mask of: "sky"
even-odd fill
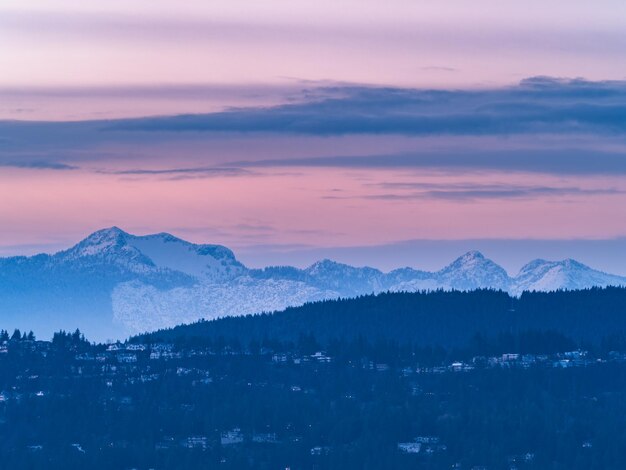
[[[601,269],[626,275],[626,4],[622,1],[532,0],[523,3],[491,0],[434,2],[405,0],[265,1],[136,1],[3,0],[0,9],[0,257],[65,249],[94,230],[114,225],[137,234],[167,231],[193,242],[226,244],[248,265],[288,264],[305,265],[321,257],[387,269],[405,265],[435,270],[464,251],[479,248],[513,273],[530,258],[575,258]]]

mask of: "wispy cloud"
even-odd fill
[[[15,162],[7,161],[9,162],[4,162],[0,161],[0,167],[9,167],[22,169],[45,170],[75,170],[79,169],[79,167],[62,163],[49,161]]]
[[[97,173],[114,175],[129,176],[159,176],[168,177],[172,179],[197,178],[223,177],[249,175],[253,172],[241,168],[219,167],[197,167],[193,168],[177,168],[155,169],[137,169],[115,170],[97,170]]]
[[[397,191],[353,196],[340,196],[330,195],[323,198],[328,199],[361,199],[395,201],[407,201],[423,199],[435,199],[465,202],[482,199],[526,199],[571,196],[611,195],[625,194],[626,191],[615,188],[585,188],[570,186],[540,186],[497,184],[463,183],[454,183],[397,182],[393,183],[382,183],[375,186]]]
[[[420,68],[423,70],[428,71],[434,71],[451,72],[455,72],[459,70],[457,68],[442,66],[425,66]]]
[[[318,167],[364,169],[370,168],[405,169],[411,168],[420,169],[434,169],[453,172],[464,171],[481,171],[486,170],[557,174],[586,175],[603,175],[626,174],[626,153],[597,150],[563,148],[556,149],[500,150],[447,150],[381,155],[368,155],[336,156],[285,159],[274,159],[234,162],[244,168],[265,167]]]

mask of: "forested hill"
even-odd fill
[[[386,293],[356,298],[317,302],[275,313],[232,317],[194,323],[135,337],[130,341],[233,341],[246,346],[249,342],[278,341],[299,341],[304,336],[313,336],[321,345],[336,340],[392,341],[402,344],[424,347],[440,346],[445,348],[462,347],[478,337],[488,338],[505,335],[519,335],[526,332],[547,332],[568,338],[580,344],[598,344],[610,341],[619,343],[624,342],[626,327],[626,288],[609,287],[575,291],[537,292],[525,292],[517,299],[504,292],[491,290],[478,290],[469,292],[441,291],[426,293]]]

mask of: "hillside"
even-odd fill
[[[252,341],[298,341],[309,334],[323,344],[338,340],[390,341],[422,347],[464,347],[477,336],[492,337],[503,334],[516,334],[531,330],[555,333],[579,342],[599,343],[610,338],[614,340],[626,332],[626,288],[594,288],[589,290],[523,293],[518,299],[504,292],[489,290],[418,293],[386,293],[355,298],[317,302],[271,314],[262,314],[203,321],[138,337],[136,341],[234,341],[244,345]]]

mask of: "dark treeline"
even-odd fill
[[[609,287],[576,291],[540,292],[524,293],[518,299],[500,291],[480,290],[471,292],[387,293],[356,298],[317,302],[275,313],[223,318],[211,321],[203,321],[136,337],[131,341],[183,341],[200,344],[208,342],[246,345],[273,341],[297,343],[302,341],[302,337],[312,337],[319,345],[326,346],[334,342],[364,341],[370,343],[392,342],[400,347],[459,349],[472,348],[474,353],[485,353],[516,349],[520,352],[549,353],[557,349],[576,346],[591,349],[626,349],[626,288]]]

